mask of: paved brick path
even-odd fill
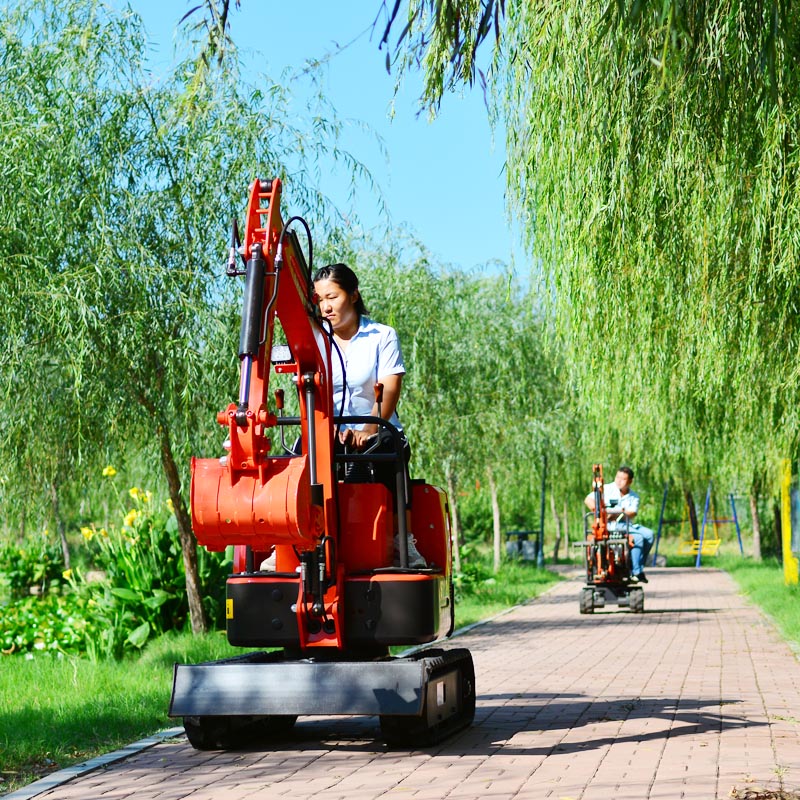
[[[324,800],[522,798],[568,800],[617,800],[791,797],[800,786],[800,663],[767,620],[740,596],[729,576],[712,570],[674,569],[651,571],[643,616],[612,607],[587,617],[578,615],[578,581],[564,582],[539,599],[455,639],[454,645],[470,647],[476,662],[478,705],[474,727],[429,751],[401,752],[384,749],[375,718],[301,718],[291,739],[268,750],[202,753],[193,750],[181,736],[36,795],[47,800],[157,800],[226,800],[236,798],[317,798]]]

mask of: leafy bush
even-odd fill
[[[184,568],[176,521],[170,503],[156,507],[150,492],[134,487],[123,498],[110,479],[108,484],[120,510],[120,522],[105,529],[90,525],[80,528],[80,549],[75,560],[90,566],[63,571],[63,564],[47,549],[44,538],[40,546],[24,548],[6,546],[0,553],[6,585],[15,588],[11,603],[3,609],[0,636],[3,654],[53,652],[87,655],[94,660],[120,657],[139,650],[151,639],[171,630],[183,630],[189,617]],[[202,548],[198,552],[198,568],[206,612],[217,625],[222,623],[224,583],[229,568],[220,554],[210,554]],[[32,578],[54,586],[63,581],[64,590],[60,595],[26,596]],[[107,467],[103,475],[112,480],[116,472]]]
[[[59,585],[63,568],[63,556],[59,545],[49,540],[48,530],[44,530],[41,534],[31,537],[22,545],[11,541],[0,542],[0,594],[12,598],[21,598],[27,596],[31,587],[37,586],[40,592],[44,592],[52,585]]]
[[[43,597],[27,597],[12,603],[3,608],[2,623],[0,627],[0,648],[3,654],[43,652],[80,653],[84,651],[86,639],[92,632],[91,614],[87,614],[83,602],[71,595],[64,596],[51,594]]]
[[[459,602],[467,596],[479,596],[483,590],[493,585],[496,581],[494,574],[487,558],[482,556],[475,547],[466,544],[460,550],[462,568],[460,573],[455,573],[453,577],[456,601]]]
[[[93,564],[103,579],[77,571],[70,576],[73,591],[91,607],[93,618],[101,623],[93,636],[86,639],[86,652],[92,658],[120,657],[126,652],[139,649],[153,637],[185,626],[188,616],[184,569],[175,516],[171,510],[157,509],[152,502],[152,494],[135,487],[129,490],[132,505],[124,515],[120,526],[97,530],[93,528],[81,530],[88,545],[94,548]],[[199,551],[198,556],[201,584],[219,594],[227,571],[221,558]],[[216,620],[223,604],[211,595],[206,601],[209,616]]]

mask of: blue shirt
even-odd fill
[[[397,333],[392,327],[378,323],[362,315],[357,332],[350,340],[346,349],[340,352],[345,365],[347,385],[344,406],[342,410],[342,364],[335,343],[331,349],[334,411],[335,416],[356,416],[371,415],[375,400],[374,385],[381,378],[392,375],[402,375],[406,372]],[[402,430],[396,411],[388,421]],[[365,424],[352,424],[342,426],[361,430]]]

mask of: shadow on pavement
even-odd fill
[[[601,701],[581,695],[535,694],[498,694],[480,695],[475,722],[470,728],[435,746],[424,750],[432,755],[489,754],[502,749],[503,755],[534,755],[545,756],[555,753],[579,753],[606,747],[614,743],[663,741],[668,738],[766,725],[721,710],[740,702],[735,699],[723,699],[712,703],[702,699],[646,697]],[[414,748],[389,748],[381,739],[377,717],[300,718],[290,734],[280,740],[261,740],[229,753],[298,751],[383,752],[411,752]],[[649,732],[618,735],[606,730],[598,737],[594,726],[609,723],[623,723],[645,718],[650,720]],[[534,734],[525,737],[525,746],[512,740],[522,734]],[[563,736],[553,736],[559,732],[570,733],[569,741],[562,741]],[[535,734],[540,734],[545,743],[536,745]],[[584,729],[585,736],[576,736],[575,729]],[[197,752],[197,758],[203,759],[210,755]]]

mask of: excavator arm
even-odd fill
[[[326,536],[336,537],[336,515],[333,511],[333,417],[330,360],[330,346],[315,317],[310,276],[295,236],[289,234],[280,213],[281,182],[276,179],[252,183],[243,248],[247,257],[244,304],[239,345],[240,373],[239,399],[217,415],[218,422],[227,429],[227,456],[193,460],[191,502],[194,530],[200,544],[218,552],[229,545],[245,545],[261,552],[278,543],[291,543],[307,549]],[[299,389],[301,431],[305,455],[291,459],[270,458],[270,433],[277,425],[276,415],[269,407],[269,379],[275,318],[281,321],[293,358],[292,370]]]

